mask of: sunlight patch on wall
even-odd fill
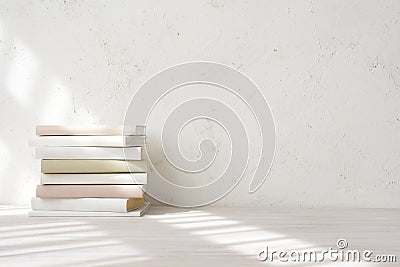
[[[5,144],[1,139],[0,142],[0,159],[2,163],[0,166],[0,173],[6,165],[5,162],[7,158],[8,152],[8,150]]]
[[[14,178],[16,179],[15,183],[18,185],[13,189],[12,198],[12,203],[29,203],[31,198],[35,196],[35,192],[36,186],[40,181],[40,176],[32,172],[27,166],[21,165],[17,174],[16,172]],[[41,165],[38,161],[36,164]]]
[[[27,104],[32,91],[36,76],[38,67],[38,63],[36,57],[28,47],[23,44],[19,42],[15,42],[14,49],[14,56],[9,68],[7,79],[6,86],[10,94],[14,100],[22,105],[26,105]]]
[[[8,149],[4,141],[0,139],[0,163],[1,161],[0,168],[0,194],[3,195],[7,192],[4,192],[5,188],[6,187],[2,186],[4,183],[8,182],[7,177],[8,177],[6,171],[8,164],[9,164]],[[5,200],[1,200],[0,203],[3,201]]]
[[[50,84],[50,88],[47,91],[47,95],[43,102],[40,118],[40,124],[62,124],[68,122],[68,114],[70,114],[72,109],[72,97],[70,92],[68,88],[63,84],[59,81],[55,80]]]

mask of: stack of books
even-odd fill
[[[148,209],[150,204],[144,201],[143,186],[147,184],[147,164],[142,158],[142,148],[145,143],[145,126],[138,126],[130,128],[119,126],[89,126],[85,127],[67,126],[36,126],[36,137],[30,141],[30,145],[35,146],[35,154],[37,159],[41,159],[41,184],[37,186],[36,197],[32,199],[32,210],[29,216],[140,216]]]

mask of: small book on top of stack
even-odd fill
[[[36,197],[32,198],[32,211],[28,214],[32,216],[142,216],[151,204],[144,202],[143,186],[147,184],[147,164],[142,158],[142,149],[146,141],[146,131],[145,126],[138,126],[129,128],[121,126],[58,126],[36,126],[36,138],[30,140],[30,145],[35,146],[35,154],[37,159],[41,159],[41,184],[37,186]]]

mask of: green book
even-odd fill
[[[65,160],[62,159],[58,160],[41,160],[41,172],[44,173],[123,173],[136,172],[140,173],[143,172],[147,172],[147,165],[145,161],[141,161],[109,160]]]

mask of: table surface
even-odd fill
[[[337,249],[337,240],[343,238],[347,240],[349,250],[371,250],[374,255],[396,255],[397,263],[384,264],[387,266],[400,266],[400,209],[332,209],[270,208],[241,208],[207,207],[188,209],[153,205],[144,217],[109,217],[105,218],[83,217],[27,217],[28,207],[14,206],[0,206],[0,266],[166,266],[282,266],[278,257],[273,261],[261,262],[257,256],[266,246],[271,251],[301,252],[313,250],[320,251],[330,248]],[[312,263],[285,263],[284,266],[354,266],[354,262],[333,262],[326,259],[322,262]],[[382,266],[382,263],[367,263],[362,261],[356,265]]]

